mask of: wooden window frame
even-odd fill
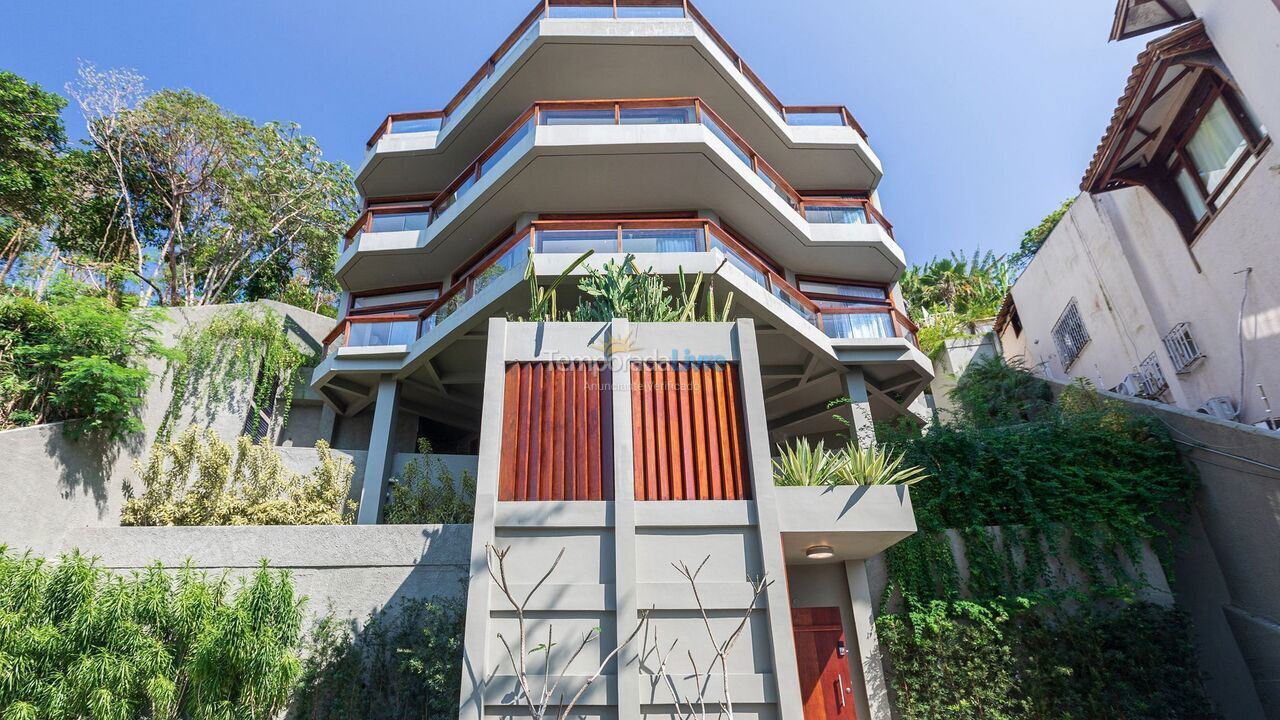
[[[1241,184],[1231,185],[1240,177],[1251,158],[1256,161],[1270,145],[1270,138],[1254,125],[1234,87],[1216,71],[1205,70],[1197,80],[1178,113],[1169,133],[1149,165],[1159,176],[1153,184],[1153,191],[1170,209],[1188,244],[1193,244],[1229,202]],[[1206,117],[1218,100],[1222,100],[1248,146],[1248,151],[1240,156],[1213,192],[1209,192],[1186,148],[1200,129]],[[1176,180],[1179,173],[1185,169],[1206,208],[1203,217],[1197,219]]]
[[[414,301],[384,305],[368,308],[354,309],[354,303],[356,299],[369,298],[399,293],[426,290],[436,290],[439,294],[444,284],[437,282],[415,284],[382,288],[371,290],[354,292],[350,293],[347,316],[361,316],[374,315],[408,310],[423,309],[435,303],[439,297],[424,301]]]

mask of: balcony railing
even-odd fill
[[[894,235],[892,224],[886,219],[868,198],[850,198],[844,197],[836,198],[804,196],[800,208],[808,222],[818,224],[876,224],[882,226],[891,239]]]
[[[810,324],[832,338],[906,338],[914,344],[916,328],[900,311],[888,305],[881,307],[823,307],[806,297],[756,254],[726,230],[710,220],[694,218],[668,219],[540,220],[515,233],[460,271],[463,277],[418,313],[351,316],[341,321],[325,340],[326,354],[340,337],[342,346],[408,345],[435,327],[495,280],[522,267],[528,253],[579,255],[584,252],[645,254],[654,253],[722,252],[728,262]]]
[[[794,126],[844,126],[852,128],[865,140],[867,135],[844,105],[804,106],[785,106],[693,4],[687,0],[542,0],[471,77],[442,110],[389,114],[366,144],[370,148],[386,133],[440,130],[484,80],[493,74],[506,55],[537,22],[544,18],[597,18],[606,19],[683,18],[693,20],[716,44],[749,83],[753,85],[787,124]]]
[[[375,218],[382,214],[415,213],[414,228],[424,229],[494,168],[538,126],[571,125],[699,124],[707,128],[749,169],[793,209],[800,211],[803,202],[799,193],[699,97],[643,100],[542,101],[534,104],[522,114],[452,182],[430,201],[414,205],[397,205],[367,209],[345,235],[347,248],[360,232],[370,232]]]

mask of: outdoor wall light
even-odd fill
[[[816,545],[807,548],[805,554],[808,559],[815,560],[827,559],[834,556],[834,551],[832,547],[828,545]]]

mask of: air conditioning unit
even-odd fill
[[[1142,379],[1140,375],[1136,374],[1130,374],[1125,377],[1121,383],[1111,389],[1111,392],[1118,394],[1132,397],[1138,395],[1142,389]]]
[[[1225,396],[1218,396],[1210,399],[1199,408],[1197,412],[1205,414],[1221,419],[1231,421],[1236,420],[1239,412],[1236,403],[1232,398]]]

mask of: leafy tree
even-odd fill
[[[0,236],[4,243],[4,268],[0,275],[1,286],[20,254],[30,245],[34,231],[46,221],[58,181],[58,154],[66,139],[60,113],[66,103],[60,96],[50,93],[10,72],[0,70]]]
[[[426,600],[405,599],[389,608],[371,614],[358,632],[352,632],[351,623],[329,615],[318,622],[310,638],[293,709],[294,717],[315,720],[450,720],[457,717],[463,654],[462,649],[466,604],[463,600],[440,595]]]
[[[1074,203],[1076,198],[1072,197],[1064,201],[1060,207],[1049,214],[1035,227],[1025,233],[1018,250],[1012,256],[1010,260],[1013,266],[1020,271],[1026,267]]]
[[[202,305],[266,296],[258,276],[266,273],[272,292],[283,292],[291,278],[299,278],[315,291],[331,290],[337,238],[356,209],[350,170],[345,165],[324,161],[315,139],[301,134],[297,126],[274,123],[259,124],[227,111],[205,97],[188,90],[164,90],[146,95],[141,77],[130,71],[100,71],[87,65],[81,68],[79,81],[68,89],[84,113],[94,159],[82,162],[80,194],[99,198],[88,217],[72,215],[68,221],[72,229],[105,228],[98,256],[113,262],[127,262],[145,304],[154,299],[166,305]],[[89,242],[84,232],[63,232],[60,236]],[[293,272],[286,278],[278,276],[281,262]]]
[[[146,359],[166,354],[154,334],[158,315],[153,311],[136,311],[132,297],[118,304],[77,284],[59,281],[43,301],[11,293],[0,297],[0,426],[12,427],[67,419],[70,434],[97,433],[114,440],[143,429],[138,415],[151,375],[143,364]]]
[[[288,574],[261,568],[234,591],[226,575],[212,579],[188,565],[171,574],[157,564],[130,575],[115,575],[77,552],[50,563],[29,554],[16,555],[0,545],[0,718],[46,720],[65,718],[271,718],[282,712],[299,673],[301,605]]]
[[[962,252],[911,267],[903,277],[901,283],[909,314],[920,327],[919,339],[923,351],[932,356],[941,350],[946,340],[972,334],[977,323],[995,317],[1011,284],[1013,270],[1005,257],[989,252],[975,252],[971,258]]]

